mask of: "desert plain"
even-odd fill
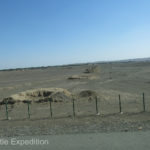
[[[58,66],[31,68],[18,69],[0,70],[0,135],[4,137],[23,136],[67,134],[90,133],[113,132],[144,131],[150,130],[150,61],[130,61],[126,62],[115,62],[93,63]],[[6,101],[8,101],[7,108],[8,106],[8,119],[6,113]],[[119,100],[119,96],[120,94],[121,106],[121,111],[120,113]],[[144,92],[145,112],[143,105],[143,94]],[[30,108],[28,108],[28,100],[30,103]],[[51,99],[51,110],[49,99]],[[28,109],[30,114],[30,118],[29,119]],[[97,109],[96,106],[96,98],[97,100]],[[74,110],[73,107],[73,100],[74,102]]]

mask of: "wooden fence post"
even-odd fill
[[[119,111],[121,114],[122,111],[121,100],[120,93],[119,95]]]
[[[145,95],[143,91],[143,112],[145,112]]]
[[[95,98],[96,110],[96,114],[98,114],[98,106],[97,95]]]
[[[72,104],[73,108],[73,116],[75,119],[75,109],[74,98],[73,99],[73,106]]]
[[[30,120],[30,102],[29,101],[27,102],[28,106],[28,117]]]
[[[5,102],[6,114],[6,118],[8,121],[8,104],[7,106],[8,102],[6,100]]]
[[[49,101],[50,105],[50,111],[51,119],[53,117],[52,106],[51,101],[52,103],[52,99],[50,97]]]

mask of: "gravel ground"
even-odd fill
[[[12,120],[0,121],[0,133],[1,137],[26,136],[43,135],[48,135],[69,134],[90,133],[96,133],[109,132],[107,133],[114,132],[121,132],[138,131],[143,130],[141,131],[146,131],[150,130],[150,113],[136,113],[132,114],[127,113],[125,114],[118,114],[106,115],[96,116],[96,115],[77,117],[74,120],[72,117],[68,118],[60,118],[50,119],[50,118],[25,120]]]

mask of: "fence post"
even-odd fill
[[[96,114],[98,114],[98,106],[97,95],[95,98],[96,110]]]
[[[121,98],[119,93],[119,108],[120,114],[122,111],[121,102]]]
[[[143,91],[143,112],[145,112],[145,95]]]
[[[30,120],[30,102],[29,101],[27,102],[28,106],[28,117]]]
[[[6,114],[6,118],[8,121],[8,110],[7,101],[5,101]]]
[[[49,101],[50,105],[50,111],[51,119],[53,117],[52,108],[52,103],[51,105],[52,99],[50,97]]]
[[[74,98],[73,99],[73,116],[75,119],[75,109]]]

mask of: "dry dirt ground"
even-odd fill
[[[30,105],[30,110],[31,118],[28,120],[28,107],[26,103],[18,102],[14,104],[8,104],[8,110],[9,120],[6,120],[6,116],[5,105],[0,105],[0,135],[3,136],[31,135],[35,135],[75,133],[103,132],[122,131],[126,131],[149,130],[150,128],[150,62],[127,62],[125,63],[117,62],[112,63],[75,65],[52,67],[43,68],[0,71],[0,102],[2,102],[4,98],[9,97],[14,94],[28,90],[32,90],[42,88],[61,88],[66,90],[75,96],[75,118],[73,118],[73,105],[72,100],[68,101],[52,102],[52,106],[53,118],[50,117],[50,107],[49,102],[38,103],[32,102]],[[98,110],[101,115],[96,115],[95,98],[89,95],[83,94],[81,92],[87,90],[97,92],[98,102]],[[122,107],[122,114],[119,113],[118,97],[119,93],[121,97]],[[143,112],[142,97],[143,91],[145,95],[146,112]]]

